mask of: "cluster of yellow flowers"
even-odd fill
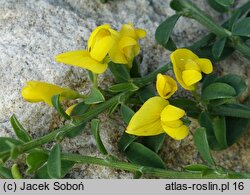
[[[97,74],[103,73],[107,69],[108,63],[110,60],[115,63],[124,64],[131,68],[134,57],[138,55],[140,51],[140,47],[138,41],[140,38],[144,38],[146,35],[146,31],[139,29],[135,29],[132,24],[124,24],[121,28],[119,32],[111,28],[109,24],[105,24],[98,27],[92,32],[88,42],[87,50],[82,50],[72,51],[60,54],[56,56],[56,61],[75,66],[78,66],[89,70]]]
[[[153,97],[147,100],[139,110],[132,118],[126,130],[127,133],[139,136],[148,136],[157,135],[165,132],[171,137],[177,140],[184,139],[188,134],[188,127],[184,125],[181,119],[185,114],[185,111],[179,108],[169,104],[170,103],[166,99],[170,98],[177,90],[177,84],[175,80],[169,76],[160,74],[158,74],[157,77],[156,88],[159,96]],[[182,87],[188,90],[195,90],[197,84],[202,78],[201,72],[208,74],[212,72],[213,68],[210,60],[204,58],[200,58],[191,51],[187,49],[178,49],[172,53],[170,57],[173,67],[176,78]]]
[[[128,68],[131,68],[134,57],[139,54],[140,48],[138,40],[146,36],[146,32],[141,29],[136,29],[130,24],[124,24],[121,28],[119,32],[111,28],[109,24],[105,24],[96,28],[92,33],[88,41],[88,45],[86,50],[80,50],[63,53],[56,56],[56,61],[75,66],[87,69],[97,74],[102,73],[107,69],[107,65],[110,60],[116,63],[127,65]],[[174,79],[167,75],[157,74],[156,88],[159,96],[153,97],[147,100],[137,112],[133,116],[126,130],[126,133],[141,136],[146,136],[157,135],[165,132],[171,137],[177,140],[185,138],[188,134],[188,127],[183,123],[182,119],[185,115],[185,111],[170,104],[168,100],[177,90],[178,86]],[[200,58],[191,51],[187,49],[178,49],[171,54],[170,58],[173,65],[173,69],[177,80],[182,87],[187,90],[196,90],[196,84],[202,79],[202,73],[208,74],[212,72],[213,68],[212,64],[209,59]],[[60,94],[61,100],[66,99],[75,99],[83,96],[76,92],[67,88],[62,88],[58,86],[38,81],[29,81],[22,91],[22,95],[28,102],[37,102],[42,101],[51,106],[52,104],[51,99],[53,95]],[[72,105],[65,113],[69,113],[76,105]]]

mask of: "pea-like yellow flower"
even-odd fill
[[[171,77],[166,75],[163,75],[159,73],[157,76],[156,87],[157,91],[160,96],[161,97],[165,99],[167,99],[171,97],[177,90],[177,84],[175,80]]]
[[[186,49],[176,49],[170,56],[171,61],[173,65],[174,72],[177,80],[184,89],[189,90],[195,90],[196,86],[196,82],[197,84],[202,78],[202,72],[206,74],[212,73],[213,69],[213,68],[212,64],[210,60],[205,58],[200,58],[190,50]]]
[[[22,89],[22,95],[24,99],[30,102],[44,102],[48,104],[50,106],[52,106],[52,102],[51,100],[52,96],[59,94],[62,95],[60,96],[61,100],[68,99],[75,99],[81,96],[76,92],[72,90],[67,88],[63,88],[56,85],[50,84],[45,82],[37,81],[28,81],[26,86]]]
[[[138,55],[140,51],[140,47],[138,41],[140,39],[145,37],[147,32],[142,29],[135,29],[133,25],[131,24],[124,24],[121,29],[117,38],[116,36],[116,45],[115,43],[109,52],[109,55],[112,61],[116,63],[129,65],[128,66],[128,68],[131,68],[134,57]]]
[[[179,140],[184,139],[188,134],[188,130],[187,126],[183,124],[183,123],[180,119],[185,115],[185,111],[177,107],[170,105],[168,101],[158,96],[148,99],[142,106],[134,115],[131,119],[127,128],[126,133],[139,136],[151,136],[160,134],[165,132],[174,139]]]
[[[79,50],[67,52],[60,54],[55,57],[56,61],[70,65],[76,66],[87,69],[95,73],[99,74],[104,72],[107,68],[107,63],[109,63],[105,59],[108,53],[115,43],[116,37],[118,36],[118,32],[117,32],[111,28],[109,24],[105,24],[98,27],[92,32],[90,37],[88,41],[88,49],[86,50]]]

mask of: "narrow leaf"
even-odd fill
[[[120,83],[115,85],[114,85],[110,87],[109,86],[109,91],[112,92],[116,93],[120,92],[131,91],[136,91],[140,88],[139,87],[132,83]]]
[[[221,13],[228,11],[228,7],[222,5],[216,0],[208,0],[209,5],[215,10],[219,12],[223,12]]]
[[[28,155],[26,159],[26,163],[28,166],[28,168],[26,172],[29,173],[29,174],[34,172],[44,165],[47,162],[48,158],[48,154],[42,151],[36,151],[32,152]]]
[[[13,164],[13,166],[11,168],[11,173],[14,179],[22,179],[22,175],[21,174],[19,168],[17,164]]]
[[[176,14],[168,18],[162,23],[159,25],[157,29],[156,28],[155,37],[156,41],[164,47],[166,48],[169,47],[168,41],[169,43],[170,36],[175,25],[181,15],[180,14]]]
[[[118,143],[118,149],[121,151],[125,151],[131,143],[133,143],[138,137],[128,134],[125,132],[124,132]]]
[[[5,167],[0,164],[0,178],[7,179],[13,179],[11,172],[8,168]]]
[[[132,162],[133,163],[144,166],[148,166],[152,167],[165,169],[165,165],[161,158],[154,152],[143,145],[139,143],[135,142],[134,142],[129,145],[129,146],[125,151],[125,155],[127,156],[128,160]]]
[[[250,17],[246,17],[235,23],[234,24],[232,28],[232,32],[234,35],[245,36],[250,37]]]
[[[227,7],[233,5],[235,1],[236,0],[215,0],[215,1],[223,6]]]
[[[70,114],[71,117],[75,117],[80,116],[86,113],[90,107],[91,106],[84,103],[86,102],[81,102],[77,104],[73,109]]]
[[[61,151],[60,146],[59,144],[55,144],[51,150],[49,156],[47,166],[48,175],[52,178],[54,179],[58,179],[61,178],[62,174],[61,169]]]
[[[229,85],[225,83],[221,83],[217,82],[219,83],[213,83],[206,87],[203,91],[201,97],[202,100],[210,100],[217,99],[228,98],[236,96],[236,92],[234,88]]]
[[[135,112],[130,108],[124,104],[121,104],[121,115],[124,122],[128,125],[130,120],[131,120],[131,119]]]
[[[30,141],[32,139],[31,137],[23,127],[20,123],[15,116],[16,115],[12,115],[11,119],[10,120],[12,127],[14,130],[16,135],[21,141],[26,142]]]
[[[118,82],[127,82],[130,78],[130,76],[128,68],[123,64],[118,64],[111,62],[110,61],[108,65],[109,67],[109,68],[115,77]]]
[[[221,145],[222,149],[226,149],[228,147],[227,140],[227,133],[225,117],[217,116],[212,119],[212,123],[215,135],[216,138],[219,144]]]
[[[74,127],[71,128],[71,131],[67,132],[65,136],[69,138],[73,138],[77,136],[82,133],[85,128],[86,124],[87,123],[82,123],[81,125]]]
[[[65,113],[64,109],[63,109],[61,104],[60,101],[60,95],[54,95],[52,98],[52,104],[56,110],[57,110],[59,114],[67,120],[69,120],[72,118],[67,114]]]
[[[184,170],[191,172],[202,172],[206,171],[210,169],[207,165],[199,164],[191,164],[193,165],[188,165],[184,167]]]
[[[91,92],[89,96],[84,100],[85,104],[95,104],[100,103],[105,101],[105,99],[102,93],[95,87],[93,87]]]
[[[144,145],[155,152],[158,153],[162,146],[164,142],[166,135],[166,133],[162,133],[164,134],[161,134],[153,136],[147,136],[142,138],[142,144]]]
[[[196,146],[197,149],[202,157],[208,164],[209,165],[214,165],[214,161],[210,153],[210,151],[207,139],[206,133],[206,129],[202,127],[201,128],[197,128],[194,134],[194,142]]]
[[[105,146],[104,146],[100,136],[100,132],[99,127],[100,121],[97,119],[93,119],[91,122],[91,130],[96,142],[98,150],[103,154],[106,155],[108,154],[107,150],[105,148]]]
[[[220,59],[222,53],[225,46],[226,40],[228,39],[224,38],[220,38],[219,40],[215,42],[212,48],[212,53],[215,59],[218,60]]]

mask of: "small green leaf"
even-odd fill
[[[64,135],[69,138],[73,138],[77,136],[82,133],[83,130],[85,129],[86,123],[82,123],[81,125],[74,127],[71,128],[71,131],[68,132]]]
[[[224,12],[228,11],[228,8],[227,7],[222,5],[222,4],[219,3],[219,0],[208,0],[209,5],[215,10],[219,12]]]
[[[111,115],[115,112],[120,103],[118,102],[116,102],[112,104],[108,110],[108,114]]]
[[[64,109],[63,109],[61,104],[60,101],[60,95],[54,95],[52,98],[52,104],[56,110],[57,110],[59,114],[67,120],[69,120],[72,118],[67,114],[65,113]]]
[[[148,166],[152,167],[165,169],[165,165],[161,158],[154,152],[148,148],[141,144],[136,142],[134,142],[130,144],[124,152],[128,159],[130,161],[135,164],[141,165],[144,166]]]
[[[8,146],[9,144],[10,152],[10,158],[12,159],[16,159],[18,156],[20,152],[18,147],[19,146],[7,140],[6,143]]]
[[[215,0],[215,1],[223,6],[228,7],[233,5],[235,1],[236,0]]]
[[[149,85],[147,86],[146,86],[140,89],[138,92],[140,100],[144,103],[145,102],[150,98],[155,96],[156,95],[155,90],[155,89],[154,85]]]
[[[237,75],[233,74],[227,74],[227,75],[217,78],[215,82],[219,82],[228,84],[229,85],[235,89],[237,96],[244,92],[245,91],[247,87],[245,82],[243,78]]]
[[[136,91],[140,88],[139,87],[132,83],[121,83],[114,85],[110,87],[109,86],[109,91],[115,93],[123,92],[128,91]]]
[[[93,87],[91,92],[89,96],[84,100],[85,104],[95,104],[100,103],[105,101],[105,99],[102,93],[95,87]]]
[[[169,39],[166,45],[165,46],[166,49],[170,51],[174,51],[178,48],[177,47],[175,43],[171,37],[169,37]]]
[[[213,73],[212,74],[206,75],[205,78],[202,83],[202,92],[203,92],[205,88],[209,86],[211,84],[215,82],[217,78],[217,75]]]
[[[90,106],[90,105],[85,104],[85,102],[81,102],[77,104],[73,109],[70,114],[71,117],[75,117],[80,116],[84,114],[89,110]]]
[[[226,117],[227,136],[227,142],[229,146],[230,146],[236,142],[247,130],[248,129],[250,120],[248,119],[242,118],[230,117]]]
[[[60,146],[59,144],[55,144],[51,150],[48,158],[47,168],[48,174],[51,178],[56,179],[57,179],[61,178],[62,174],[61,169],[61,151]]]
[[[15,116],[16,115],[12,115],[11,119],[10,120],[12,127],[14,130],[16,135],[20,140],[24,142],[28,142],[28,141],[32,140],[31,136],[30,136],[20,123]]]
[[[225,83],[221,83],[217,82],[218,83],[213,83],[206,87],[203,91],[201,97],[202,100],[210,100],[217,99],[228,98],[236,96],[236,92],[234,88],[229,85]]]
[[[176,14],[168,18],[162,23],[160,24],[156,30],[155,34],[155,38],[157,42],[161,45],[166,48],[169,48],[169,43],[170,36],[175,25],[181,15],[180,14]]]
[[[0,164],[0,178],[7,179],[13,179],[11,171],[9,169],[5,167]]]
[[[91,130],[96,142],[98,150],[103,154],[106,155],[108,154],[107,150],[105,148],[105,146],[104,146],[100,136],[100,132],[99,128],[100,120],[96,119],[93,119],[91,122]]]
[[[61,178],[64,178],[67,173],[71,170],[75,163],[70,161],[62,160],[61,165]]]
[[[125,151],[131,143],[133,143],[138,137],[128,134],[125,132],[124,132],[118,143],[118,149],[121,151]]]
[[[135,57],[132,64],[132,68],[130,69],[130,73],[131,77],[135,78],[136,77],[141,77],[141,65],[138,59],[138,57]]]
[[[215,59],[218,60],[220,59],[222,53],[225,46],[226,40],[228,39],[224,38],[220,38],[219,40],[215,42],[212,48],[212,53]]]
[[[217,116],[213,118],[212,117],[212,122],[213,128],[215,135],[216,139],[220,145],[222,149],[226,149],[228,147],[227,142],[227,133],[225,117],[219,116],[221,117]]]
[[[202,157],[208,164],[209,165],[214,165],[214,161],[211,155],[207,139],[206,133],[206,129],[202,127],[201,128],[197,128],[194,134],[194,142],[196,146],[197,149]]]
[[[14,179],[22,179],[22,176],[19,169],[17,164],[13,164],[13,166],[11,168],[11,173]]]
[[[166,135],[166,133],[162,133],[164,134],[161,134],[153,136],[147,136],[142,138],[142,144],[144,145],[155,152],[158,153],[162,146],[164,142]]]
[[[134,174],[133,179],[140,179],[142,177],[142,173],[140,171],[136,171]]]
[[[38,179],[51,179],[51,178],[48,173],[48,168],[46,163],[45,165],[44,165],[39,169],[35,172],[35,178]]]
[[[187,47],[187,48],[191,50],[195,53],[197,52],[195,51],[206,46],[210,44],[216,37],[214,34],[210,33],[211,34],[206,35],[194,43],[191,43],[193,44]]]
[[[110,61],[108,65],[109,67],[109,68],[115,77],[118,82],[128,82],[130,79],[131,78],[129,72],[128,68],[123,64],[118,64],[111,62]]]
[[[9,144],[6,143],[11,143],[15,145],[19,145],[23,143],[22,142],[18,140],[12,138],[6,137],[0,137],[0,153],[3,152],[4,152],[11,149],[10,148]]]
[[[191,164],[193,165],[188,165],[184,167],[184,171],[185,170],[189,172],[202,172],[206,171],[210,169],[207,165],[199,164]]]
[[[235,23],[234,24],[232,28],[232,32],[234,35],[245,36],[250,37],[250,17],[245,17],[247,18],[244,18]]]
[[[198,118],[199,114],[201,113],[201,109],[197,106],[197,103],[189,99],[183,98],[177,98],[179,99],[169,100],[171,104],[172,105],[176,106],[180,108],[181,108],[186,111],[186,113],[189,117]]]
[[[250,107],[240,104],[226,104],[218,106],[215,107],[211,106],[210,109],[211,113],[216,115],[227,116],[242,118],[250,118]]]
[[[29,174],[32,173],[36,171],[46,163],[48,159],[48,154],[40,150],[39,151],[35,151],[30,153],[27,157],[26,159],[26,163],[28,167],[27,171],[25,171]]]
[[[124,122],[125,122],[128,126],[129,122],[135,113],[133,110],[124,104],[121,104],[121,115]]]

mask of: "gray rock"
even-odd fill
[[[90,86],[85,70],[56,63],[53,58],[56,54],[66,51],[85,48],[87,40],[91,32],[95,27],[104,23],[108,23],[115,28],[120,28],[123,23],[131,22],[137,27],[147,29],[147,38],[141,41],[143,73],[153,69],[168,62],[170,53],[157,44],[154,39],[154,33],[157,26],[168,16],[174,13],[169,6],[169,1],[163,0],[115,0],[103,5],[99,0],[40,0],[36,1],[30,0],[0,0],[0,108],[0,136],[13,136],[9,120],[10,116],[14,113],[35,139],[64,124],[64,122],[53,109],[42,103],[32,104],[25,102],[22,98],[20,93],[27,80],[41,80],[71,88],[82,93],[88,93]],[[177,169],[188,163],[201,162],[192,143],[192,135],[187,139],[181,142],[177,142],[167,139],[162,155],[168,166]],[[124,157],[117,150],[116,142],[126,127],[117,113],[110,117],[105,112],[99,116],[101,122],[101,135],[105,145],[110,153],[115,155],[124,160]],[[132,174],[98,166],[86,165],[76,165],[67,177],[72,178],[132,178]],[[196,22],[183,18],[178,22],[174,32],[174,39],[180,47],[191,43],[206,32],[206,29]],[[64,139],[63,144],[63,151],[76,152],[86,155],[101,156],[98,152],[88,126],[81,135],[73,139]],[[223,158],[217,157],[218,162],[226,162],[227,167],[238,170],[250,170],[247,158],[241,162],[231,163],[231,156],[240,155],[239,160],[244,157],[250,144],[243,139],[242,143],[245,147],[241,148],[236,145],[233,150],[229,149]],[[108,71],[99,77],[99,82],[103,88],[107,86],[113,81]],[[195,1],[220,22],[223,18],[210,9],[204,1]],[[231,59],[223,63],[231,64]]]

